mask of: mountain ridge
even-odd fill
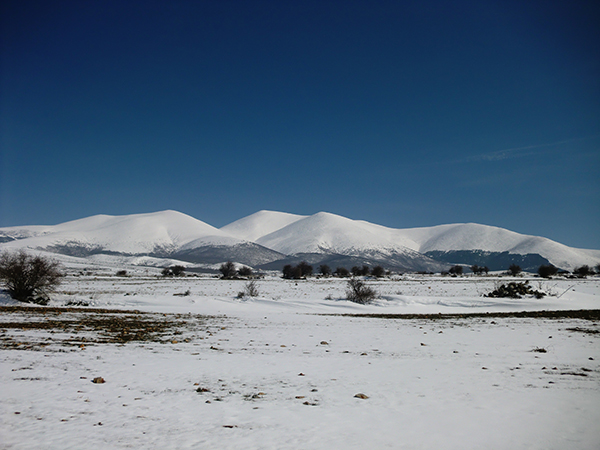
[[[216,263],[231,259],[240,263],[260,267],[276,267],[278,261],[293,260],[298,254],[315,261],[363,261],[371,266],[377,264],[397,270],[423,271],[439,271],[448,267],[449,261],[432,259],[429,255],[457,252],[502,253],[522,255],[538,255],[560,268],[570,270],[585,264],[595,265],[600,263],[600,250],[576,249],[542,237],[525,235],[501,228],[473,223],[449,224],[427,227],[400,229],[387,227],[362,220],[355,220],[327,212],[320,212],[309,216],[266,210],[262,210],[217,229],[210,225],[183,213],[171,210],[150,213],[115,216],[101,214],[50,226],[0,227],[0,250],[24,248],[81,257],[97,254],[143,255],[161,258],[176,258],[193,263]]]

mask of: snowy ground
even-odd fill
[[[142,317],[180,326],[166,329],[156,340],[100,343],[98,329],[0,327],[0,447],[4,449],[118,449],[122,448],[191,449],[567,449],[600,449],[600,322],[581,318],[456,317],[397,319],[332,315],[341,314],[468,313],[522,311],[600,309],[600,279],[529,281],[533,288],[553,294],[542,299],[489,299],[481,296],[509,278],[408,276],[392,280],[368,281],[382,296],[374,305],[359,305],[344,301],[345,281],[332,279],[291,282],[270,276],[258,282],[259,297],[245,300],[235,298],[246,282],[217,280],[209,277],[164,279],[140,272],[125,278],[108,273],[69,277],[55,296],[54,306],[85,302],[91,307],[143,311]],[[3,309],[0,322],[25,322],[80,321],[85,306],[73,311],[40,315]],[[15,303],[3,296],[0,305],[9,306]],[[91,382],[101,376],[105,383]]]

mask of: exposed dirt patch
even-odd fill
[[[592,321],[600,321],[600,310],[565,310],[563,311],[532,311],[510,312],[465,313],[455,314],[359,314],[319,314],[322,315],[339,316],[356,317],[411,320],[416,319],[438,320],[459,319],[482,318],[528,318],[551,319],[580,319]]]
[[[56,344],[63,346],[74,346],[83,347],[96,344],[120,344],[150,342],[167,343],[188,342],[194,337],[193,333],[206,331],[216,317],[195,315],[148,313],[132,310],[116,310],[91,308],[4,306],[0,308],[0,349],[11,348],[37,350]]]

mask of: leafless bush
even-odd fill
[[[257,280],[250,280],[246,284],[245,283],[244,290],[239,292],[237,297],[239,298],[250,297],[258,297],[259,295],[258,285],[256,281]]]
[[[355,278],[351,278],[348,282],[348,289],[346,292],[346,299],[356,303],[365,304],[369,303],[376,298],[378,294],[376,290],[366,285],[362,280]]]
[[[41,256],[34,256],[30,255],[23,250],[13,253],[5,252],[0,255],[0,280],[6,288],[10,296],[14,299],[22,302],[43,304],[47,304],[49,300],[48,296],[60,282],[63,275],[58,262]]]

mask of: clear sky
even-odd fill
[[[472,222],[498,226],[526,234],[541,235],[575,247],[600,248],[600,6],[597,0],[352,1],[144,0],[61,1],[3,0],[0,4],[0,226],[53,224],[97,214],[129,214],[174,209],[218,227],[262,209],[308,214],[324,211],[398,228]]]

